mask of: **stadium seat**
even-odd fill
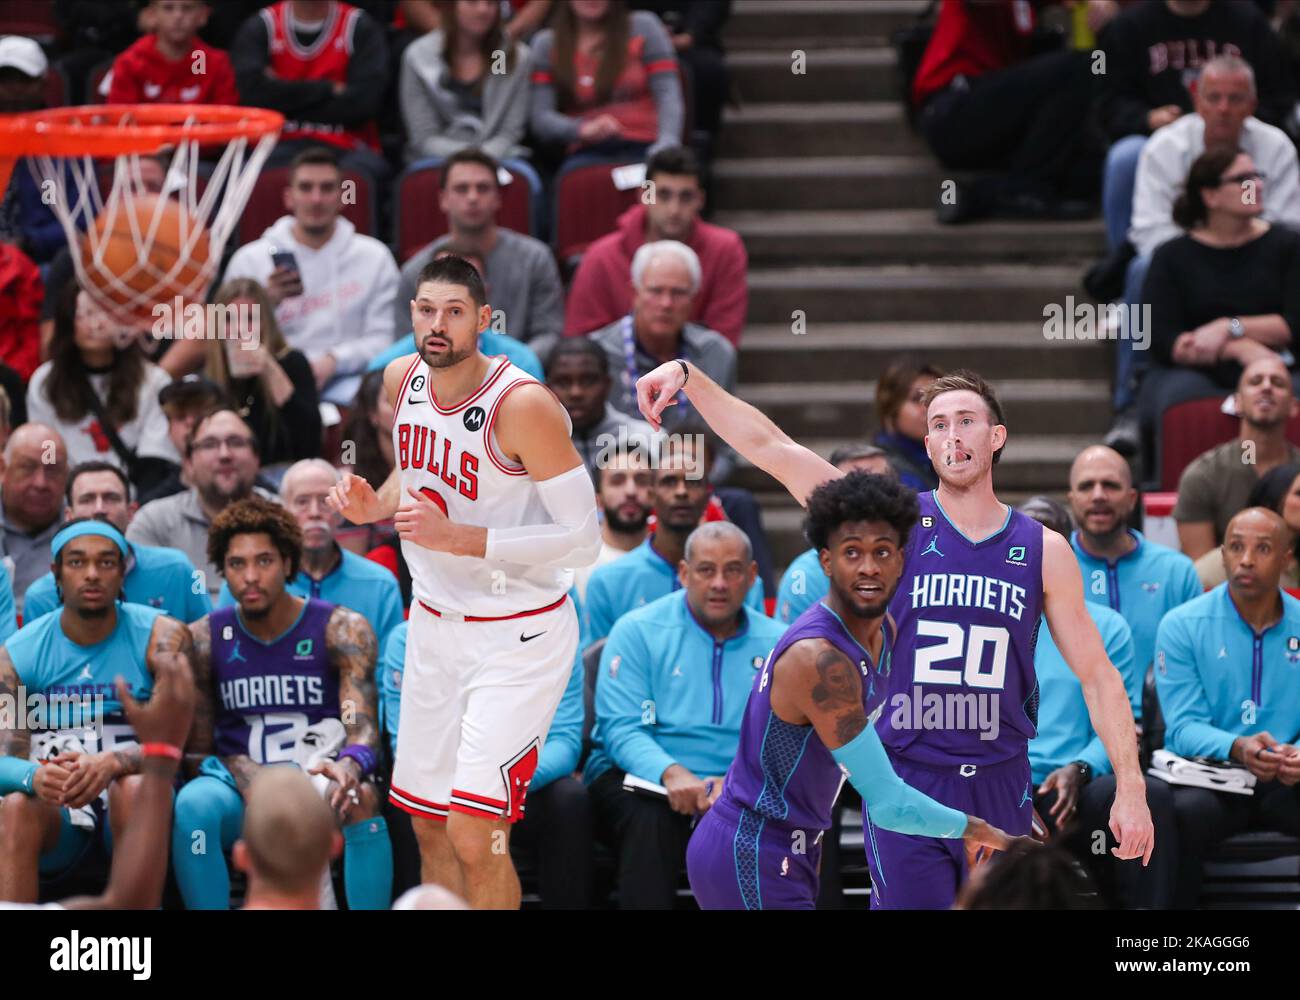
[[[565,262],[582,253],[590,243],[614,230],[619,215],[637,202],[642,190],[639,185],[626,190],[619,190],[613,182],[612,171],[635,161],[616,160],[608,162],[590,163],[562,169],[556,178],[555,225],[555,250],[560,261]]]
[[[259,176],[240,219],[236,245],[242,245],[259,238],[268,227],[288,212],[284,207],[283,193],[288,184],[289,167],[283,166],[263,170]],[[357,172],[347,170],[344,174],[344,182],[352,181],[355,185],[356,198],[351,204],[344,203],[342,213],[362,235],[377,236],[376,206],[369,177]]]
[[[1222,399],[1217,397],[1186,402],[1170,407],[1163,415],[1161,425],[1161,456],[1160,489],[1167,491],[1176,491],[1182,471],[1200,454],[1235,437],[1239,427],[1239,419],[1221,412]],[[1290,420],[1287,426],[1287,438],[1300,446],[1300,416]]]
[[[0,7],[0,35],[17,35],[29,37],[43,45],[48,45],[55,41],[59,29],[54,14],[54,3],[49,0],[6,0]]]
[[[114,60],[110,58],[98,64],[90,71],[87,81],[86,104],[106,103],[105,97],[99,92],[105,78],[111,70]]]
[[[67,104],[67,96],[70,88],[66,73],[62,67],[56,64],[51,64],[46,75],[46,85],[45,98],[46,106],[50,108],[62,107]]]
[[[1300,904],[1300,839],[1269,831],[1255,831],[1236,835],[1226,840],[1204,866],[1204,880],[1197,908],[1218,909],[1296,909]]]
[[[405,169],[396,182],[394,193],[394,243],[399,263],[404,263],[422,248],[448,232],[448,222],[439,205],[443,158],[428,158],[414,163]],[[533,168],[523,161],[511,160],[502,165],[511,176],[512,182],[501,187],[501,206],[495,219],[498,225],[528,235],[535,235],[539,228],[537,214],[540,209],[541,182]]]

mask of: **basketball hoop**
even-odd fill
[[[157,303],[170,304],[177,297],[202,301],[228,241],[283,124],[283,115],[263,109],[230,106],[125,104],[60,108],[0,117],[0,193],[6,189],[16,160],[26,157],[45,201],[59,219],[70,247],[79,284],[101,308],[121,321],[138,323],[149,316]],[[140,157],[165,151],[172,157],[161,197],[145,190]],[[113,163],[106,194],[102,188],[100,162]],[[200,153],[212,164],[211,172],[200,172]]]

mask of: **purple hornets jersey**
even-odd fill
[[[324,719],[340,717],[338,675],[329,661],[325,630],[336,605],[314,598],[306,601],[297,621],[277,639],[268,643],[250,635],[239,620],[238,604],[212,611],[210,618],[212,681],[219,705],[215,721],[215,745],[218,756],[245,754],[258,764],[296,761],[296,746],[308,727]]]
[[[748,826],[754,836],[765,823],[817,832],[830,828],[832,807],[845,776],[811,725],[794,725],[778,718],[771,709],[772,668],[780,656],[796,641],[812,638],[829,640],[859,667],[862,674],[863,702],[867,716],[881,703],[886,687],[885,677],[890,669],[890,647],[887,630],[879,669],[872,663],[870,655],[851,635],[837,615],[821,602],[814,603],[789,626],[771,653],[752,690],[742,720],[737,754],[726,775],[722,799],[739,808],[741,816],[738,838],[744,835]]]
[[[904,574],[889,608],[897,625],[893,668],[877,730],[890,755],[929,765],[992,763],[1026,753],[1027,743],[1036,733],[1038,689],[1034,667],[1034,649],[1043,608],[1043,525],[1012,509],[1002,529],[979,543],[971,541],[949,521],[932,490],[918,495],[921,516],[906,545]]]

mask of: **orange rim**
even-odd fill
[[[0,117],[0,141],[6,159],[36,154],[59,157],[78,156],[105,157],[136,153],[150,153],[179,142],[228,143],[243,138],[254,139],[280,130],[285,120],[281,114],[265,109],[223,105],[145,104],[112,104],[57,108]]]

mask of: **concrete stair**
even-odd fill
[[[1038,492],[1061,493],[1073,455],[1101,437],[1109,423],[1109,381],[1113,344],[1046,340],[1043,333],[1044,306],[1080,297],[1084,266],[1105,251],[1101,222],[1025,223],[997,221],[957,228],[939,226],[932,213],[942,180],[960,175],[941,167],[905,121],[890,36],[926,9],[923,0],[736,0],[725,35],[737,106],[727,109],[715,167],[714,220],[741,232],[750,256],[750,311],[739,363],[739,393],[797,439],[826,456],[836,445],[875,434],[874,381],[891,356],[913,351],[945,368],[972,367],[984,374],[1001,394],[1012,434],[994,477],[1002,497],[1013,502]],[[735,481],[759,495],[777,563],[782,565],[807,546],[799,530],[803,512],[774,480],[743,462]]]

